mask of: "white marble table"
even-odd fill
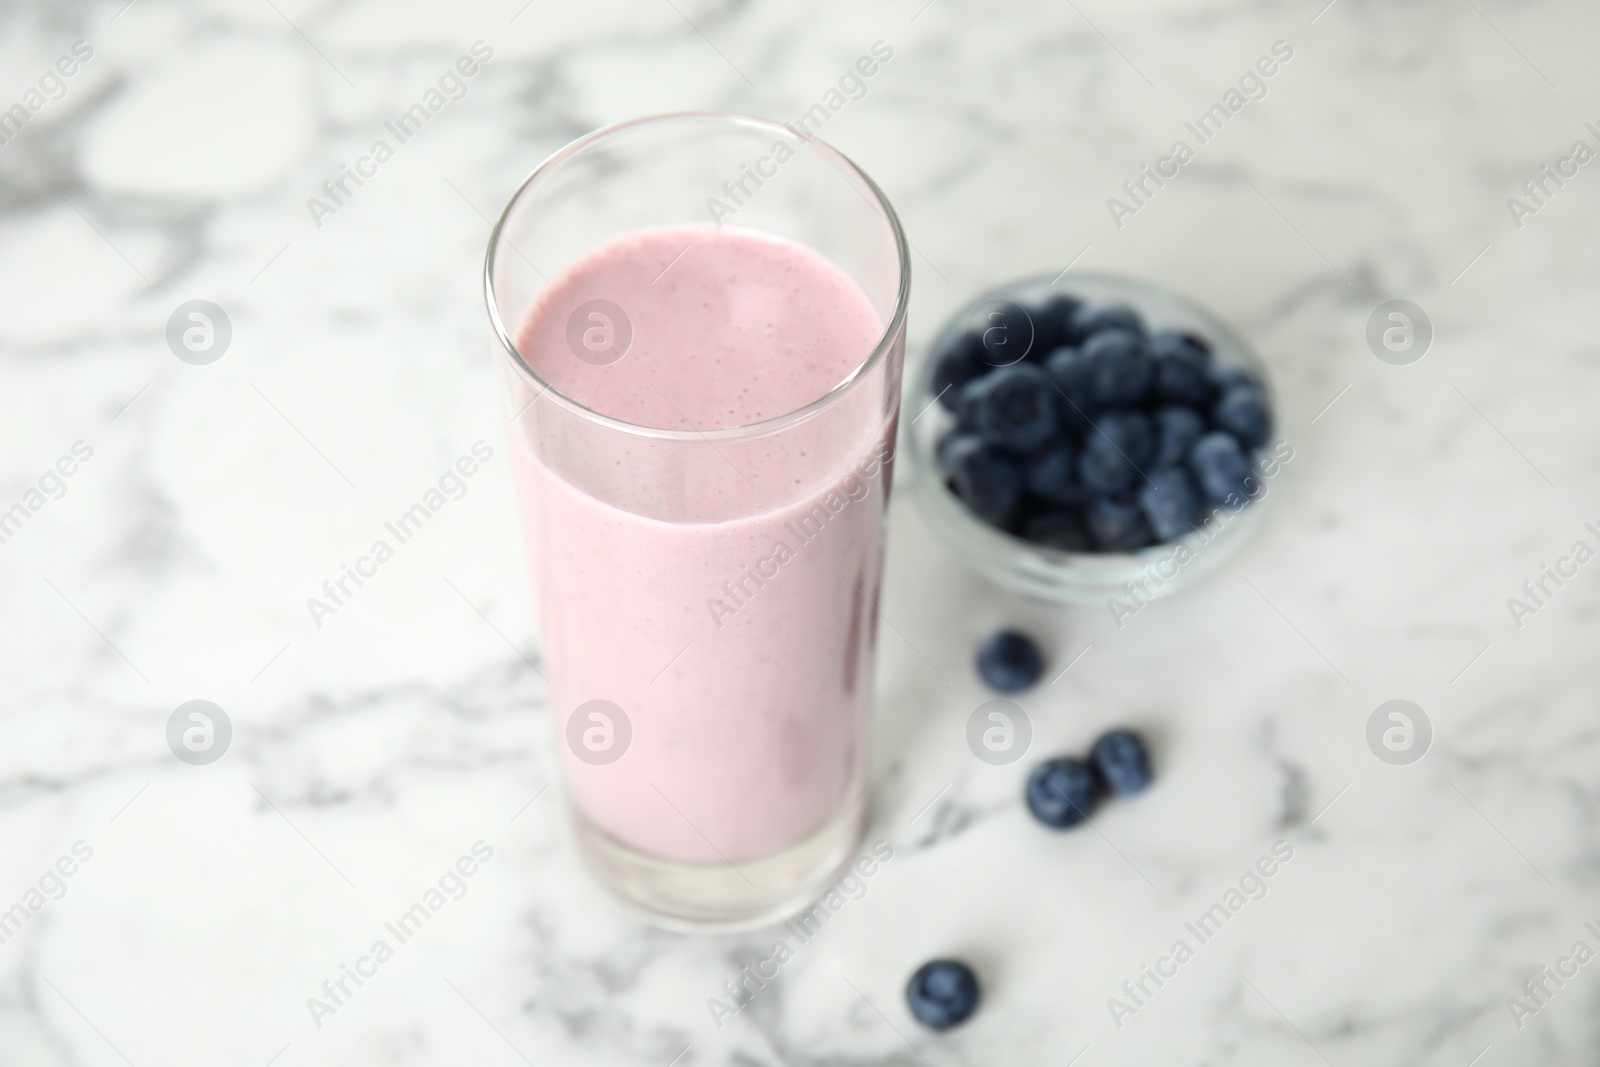
[[[1600,964],[1571,956],[1576,941],[1600,950],[1600,742],[1594,710],[1600,565],[1559,562],[1600,516],[1600,350],[1593,338],[1600,167],[1575,163],[1534,201],[1518,190],[1595,136],[1599,11],[1574,1],[1158,3],[899,1],[870,5],[485,0],[465,4],[114,1],[0,6],[0,108],[23,107],[0,150],[0,513],[22,504],[0,547],[0,909],[23,908],[0,950],[0,1064],[15,1065],[609,1064],[1580,1065],[1600,1055]],[[574,863],[554,768],[477,275],[490,218],[533,164],[578,133],[637,113],[695,107],[797,116],[878,40],[894,57],[821,131],[884,184],[915,242],[914,354],[949,309],[994,281],[1068,266],[1137,272],[1194,294],[1236,324],[1271,361],[1295,455],[1248,550],[1204,584],[1115,627],[1101,608],[1056,612],[1000,595],[956,567],[903,492],[893,512],[872,831],[895,855],[738,1015],[715,1026],[706,1004],[779,934],[695,940],[646,929],[603,899]],[[1002,622],[1046,636],[1057,681],[1026,697],[1037,755],[1078,749],[1109,723],[1138,724],[1157,744],[1158,786],[1068,836],[1040,831],[1018,803],[1027,764],[988,767],[965,749],[964,722],[984,694],[969,668],[975,641]],[[319,628],[305,603],[479,439],[496,451],[464,491]],[[971,1024],[943,1037],[916,1028],[900,998],[909,970],[932,954],[963,954],[980,969],[987,1000]],[[1113,214],[1106,201],[1158,159],[1279,40],[1293,53],[1164,186]],[[383,131],[480,40],[493,55],[392,159],[361,163]],[[1392,297],[1424,307],[1436,334],[1421,362],[1389,366],[1364,341],[1368,315]],[[224,758],[202,767],[174,759],[164,732],[175,707],[196,698],[224,707],[234,731]],[[368,947],[476,844],[493,855],[393,958],[371,962]],[[1368,716],[1395,697],[1423,707],[1434,736],[1421,762],[1391,767],[1368,750]],[[174,308],[200,298],[224,308],[233,336],[215,363],[180,362],[163,337]],[[1507,604],[1547,563],[1574,572],[1518,620]],[[1258,901],[1229,893],[1275,844],[1282,856]],[[370,175],[335,201],[322,188],[348,165]],[[1187,926],[1220,902],[1229,918],[1202,942]]]

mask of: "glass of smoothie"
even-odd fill
[[[488,311],[508,385],[510,446],[537,609],[549,707],[578,849],[603,885],[655,923],[684,930],[749,928],[781,920],[819,895],[854,857],[865,822],[876,635],[909,287],[908,243],[883,192],[846,157],[800,128],[733,114],[685,113],[643,118],[603,129],[566,146],[536,169],[514,195],[492,232],[484,271]]]

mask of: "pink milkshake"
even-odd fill
[[[647,856],[686,864],[738,866],[787,850],[820,831],[862,787],[883,537],[897,409],[892,391],[850,390],[817,404],[857,373],[884,337],[885,323],[871,299],[843,268],[796,242],[738,227],[678,224],[623,232],[571,261],[532,301],[516,335],[516,351],[560,399],[528,389],[523,400],[535,414],[514,424],[512,448],[538,603],[550,705],[570,797],[581,819],[617,844]],[[575,432],[576,419],[593,416],[627,425],[611,435]]]

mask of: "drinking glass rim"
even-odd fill
[[[803,135],[786,124],[754,116],[720,111],[675,111],[642,116],[601,127],[563,146],[535,167],[513,193],[491,230],[484,262],[484,288],[487,311],[498,342],[518,370],[538,392],[535,400],[550,396],[585,419],[625,433],[661,440],[710,441],[758,436],[802,421],[845,395],[887,357],[903,327],[908,308],[911,268],[908,242],[895,211],[878,184],[849,157],[818,137]],[[894,239],[897,254],[898,284],[894,309],[871,353],[827,392],[786,413],[749,424],[705,430],[675,430],[645,426],[605,415],[566,395],[535,371],[519,350],[499,313],[493,270],[509,216],[536,181],[562,163],[590,147],[617,134],[643,125],[683,119],[711,119],[801,140],[805,146],[814,146],[867,186]]]

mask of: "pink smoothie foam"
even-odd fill
[[[536,300],[518,334],[517,347],[532,368],[565,397],[608,417],[637,426],[693,432],[689,444],[668,446],[632,434],[567,433],[569,413],[540,414],[536,434],[513,430],[514,456],[538,596],[551,710],[571,796],[586,819],[624,845],[672,861],[715,864],[772,855],[820,830],[859,783],[873,679],[872,657],[895,415],[879,397],[852,397],[763,438],[717,438],[713,432],[781,417],[828,393],[859,368],[883,335],[884,323],[862,289],[840,267],[796,243],[733,227],[679,226],[633,232],[607,242],[572,263]],[[575,357],[568,324],[578,306],[598,298],[624,310],[633,338],[622,359],[600,367]],[[624,756],[597,766],[573,756],[567,717],[592,700],[610,701],[625,712],[633,732]]]

